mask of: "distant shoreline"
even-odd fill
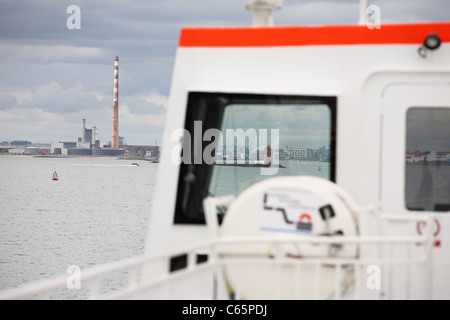
[[[11,154],[7,154],[1,153],[0,157],[11,157],[22,158],[26,157],[27,158],[36,158],[59,159],[96,159],[113,160],[138,161],[144,161],[152,163],[159,163],[159,159],[153,159],[143,158],[136,156],[103,156],[81,155],[37,155]]]
[[[450,166],[450,162],[444,161],[430,161],[426,162],[424,161],[421,161],[417,162],[413,162],[415,163],[407,162],[406,161],[406,166]]]
[[[81,155],[52,155],[54,154],[48,155],[37,155],[29,154],[31,155],[21,154],[6,154],[2,153],[0,156],[9,157],[18,157],[39,158],[59,158],[63,159],[68,158],[84,158],[101,159],[105,159],[126,160],[146,160],[134,156],[126,157],[120,156],[122,157],[112,156],[103,156]]]

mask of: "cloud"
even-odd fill
[[[6,110],[0,110],[0,123],[2,139],[7,141],[16,140],[26,140],[34,142],[40,141],[43,142],[51,142],[47,139],[52,132],[58,132],[60,139],[68,138],[67,132],[70,132],[71,124],[62,115],[41,110],[37,108],[14,108]],[[53,141],[58,139],[56,136]]]
[[[297,1],[289,2],[285,1],[282,9],[274,13],[274,21],[275,25],[298,25],[343,24],[354,24],[358,22],[359,14],[359,1],[303,1],[299,2]]]
[[[141,115],[131,112],[129,106],[122,104],[119,108],[119,120],[121,125],[126,126],[147,126],[145,125],[152,126],[156,126],[162,128],[164,125],[165,113],[157,114],[151,114]]]
[[[90,61],[90,62],[101,59],[104,55],[100,48],[90,47],[79,47],[67,45],[28,45],[20,44],[0,43],[0,59],[5,62],[45,63],[72,62],[80,63],[81,62]]]
[[[9,95],[13,96],[16,100],[16,103],[18,103],[14,105],[15,107],[18,104],[20,104],[26,99],[31,99],[32,95],[32,91],[26,88],[4,88],[4,93],[1,95]],[[11,106],[9,107],[11,108],[14,106]]]
[[[85,118],[87,127],[97,126],[99,133],[99,138],[103,141],[110,141],[112,121],[112,96],[105,92],[90,90],[85,87],[83,83],[79,82],[72,86],[66,87],[55,81],[39,86],[29,91],[17,87],[0,94],[1,140],[15,140],[20,139],[32,141],[50,142],[59,141],[76,141],[81,134],[81,121]],[[119,131],[121,136],[128,137],[128,141],[132,144],[139,144],[152,143],[154,134],[158,133],[158,138],[162,135],[168,98],[154,88],[137,94],[126,95],[119,100]]]
[[[101,101],[97,99],[103,96],[96,93],[88,91],[82,83],[78,82],[72,87],[65,89],[57,81],[53,81],[48,84],[39,86],[32,92],[31,99],[25,99],[20,105],[20,107],[27,108],[37,108],[47,112],[57,112],[62,114],[67,113],[71,113],[79,111],[83,107],[97,108],[102,106]]]
[[[148,102],[159,106],[163,106],[166,110],[168,106],[168,99],[167,97],[162,95],[158,92],[156,90],[152,90],[149,94],[142,96],[142,99]]]
[[[381,23],[419,22],[444,21],[450,21],[450,6],[448,0],[432,0],[428,1],[414,0],[416,1],[408,0],[398,0],[394,1],[383,0],[369,2],[380,7],[381,19]]]
[[[354,24],[358,23],[359,17],[359,0],[312,1],[294,0],[289,1],[284,1],[282,9],[274,13],[274,20],[276,25],[300,25],[341,24]],[[381,23],[419,22],[436,21],[450,21],[450,8],[448,0],[431,0],[425,2],[421,0],[398,0],[394,1],[386,0],[371,0],[368,4],[380,6]]]
[[[16,98],[11,94],[0,94],[0,110],[3,109],[8,109],[16,107],[18,103]]]

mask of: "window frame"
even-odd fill
[[[233,93],[192,91],[188,93],[187,106],[184,127],[190,133],[194,132],[193,121],[202,121],[202,136],[207,129],[214,128],[220,128],[222,123],[224,113],[227,106],[235,104],[247,104],[288,105],[301,103],[310,104],[327,105],[330,111],[330,181],[336,182],[336,151],[337,129],[337,96],[329,96],[294,95],[274,94]],[[206,225],[205,215],[203,211],[203,199],[208,196],[214,164],[210,165],[203,162],[199,164],[194,164],[194,144],[191,142],[191,164],[180,163],[174,217],[172,222],[176,225]],[[202,150],[212,142],[202,140]],[[193,173],[194,180],[186,178],[189,173]],[[219,215],[219,224],[224,216]]]

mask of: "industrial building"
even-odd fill
[[[91,128],[86,128],[86,119],[82,119],[82,133],[81,137],[79,137],[77,142],[56,142],[51,144],[51,153],[56,155],[60,155],[97,156],[117,156],[125,154],[124,149],[120,148],[111,148],[105,144],[102,144],[98,138],[98,129],[95,125]]]

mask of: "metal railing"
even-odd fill
[[[222,238],[218,237],[213,240],[179,249],[175,251],[151,256],[139,256],[81,271],[80,278],[89,285],[88,299],[179,299],[194,299],[198,298],[215,299],[347,299],[430,299],[432,292],[432,267],[431,258],[433,239],[431,231],[419,236],[326,236],[313,236],[300,240],[294,236],[281,239],[245,237]],[[0,299],[61,299],[51,293],[56,289],[70,290],[67,285],[68,275],[63,275],[48,280],[32,283],[23,287],[0,292]],[[306,243],[321,245],[358,245],[359,255],[350,258],[308,257],[295,257],[284,254],[283,245],[301,245]],[[224,247],[252,245],[272,246],[271,255],[235,255],[224,252]],[[113,288],[108,292],[101,293],[101,279],[115,272],[125,272],[128,276],[128,284],[121,288]],[[186,264],[184,268],[171,272],[169,266],[170,258],[186,254]],[[377,275],[366,273],[369,266],[378,268],[382,276],[371,286],[368,282],[370,276]],[[389,251],[396,246],[406,246],[405,255],[399,256],[390,254]],[[360,255],[368,245],[376,247],[378,254],[369,256]],[[386,220],[411,220],[412,217],[386,216]],[[206,262],[197,262],[198,253],[207,254],[208,258]],[[150,274],[146,268],[156,264],[159,272]],[[319,290],[325,281],[328,287],[325,297]],[[350,280],[344,283],[343,275],[351,272]],[[332,280],[324,280],[324,273],[333,274]],[[209,290],[196,290],[200,283]],[[302,285],[307,277],[312,286]],[[413,217],[412,220],[428,220],[422,217]],[[305,289],[312,290],[310,295],[305,295]],[[420,296],[410,296],[415,292],[419,292]]]

